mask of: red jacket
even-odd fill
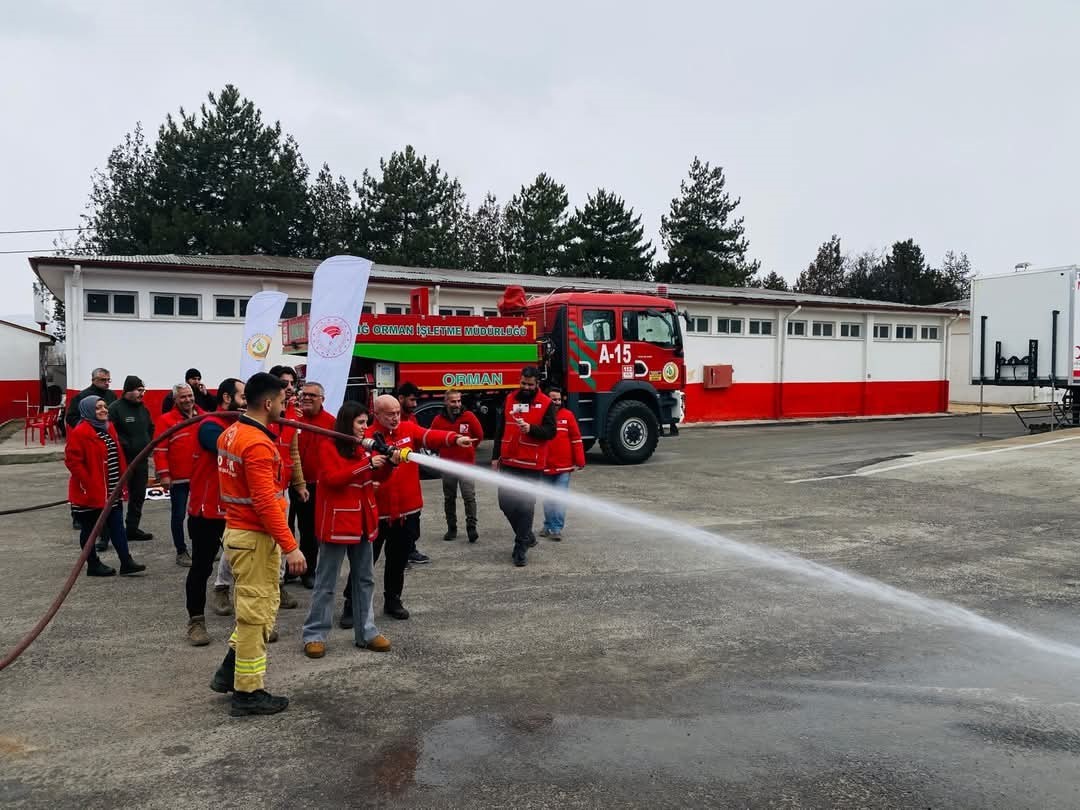
[[[548,443],[546,475],[554,475],[572,471],[575,466],[581,468],[585,467],[585,453],[578,423],[572,411],[562,406],[556,413],[556,436]]]
[[[514,393],[508,395],[505,402],[503,429],[499,451],[499,460],[502,465],[522,469],[543,472],[547,465],[547,454],[554,432],[543,436],[543,424],[552,402],[543,392],[538,391],[530,402],[519,402]],[[516,416],[524,420],[533,430],[528,434],[522,433],[515,423]],[[549,429],[555,426],[549,422]]]
[[[271,431],[277,436],[278,448],[283,464],[282,476],[285,482],[283,488],[287,488],[292,483],[293,469],[293,462],[291,448],[292,441],[297,432],[297,428],[283,425],[279,423],[273,423],[270,427]],[[298,410],[291,404],[285,408],[284,418],[295,421],[299,421],[301,416]]]
[[[320,447],[323,442],[330,441],[329,438],[312,432],[301,430],[298,442],[298,448],[305,481],[309,484],[318,482],[322,455]],[[335,426],[336,418],[323,408],[318,415],[313,418],[300,414],[297,420],[305,423],[332,430]],[[288,457],[288,448],[286,447],[282,456]]]
[[[99,509],[104,508],[108,494],[107,448],[105,442],[90,423],[84,420],[69,430],[65,451],[65,464],[71,473],[68,490],[68,500],[73,506]],[[127,466],[115,428],[110,422],[107,429],[116,444],[121,476]]]
[[[224,520],[226,511],[221,501],[218,475],[217,440],[232,420],[226,420],[218,416],[211,416],[197,424],[195,456],[192,471],[188,504],[188,514],[202,517],[207,519]]]
[[[371,468],[371,455],[358,447],[354,458],[343,458],[332,439],[321,444],[321,475],[316,503],[315,529],[317,538],[324,543],[357,544],[365,540],[372,543],[378,536],[378,518],[374,482],[388,479],[392,469],[388,463],[378,469]]]
[[[191,479],[197,445],[197,432],[200,422],[174,434],[164,443],[158,446],[153,453],[155,474],[159,479],[164,476],[168,476],[172,483],[182,483]],[[187,419],[177,408],[173,408],[155,424],[156,428],[155,438],[173,426]],[[196,415],[201,412],[195,407],[191,415]]]
[[[451,419],[444,408],[434,419],[431,425],[433,429],[455,433],[473,438],[478,442],[484,438],[481,424],[473,412],[465,410],[455,419]],[[460,447],[455,444],[440,450],[439,454],[442,458],[466,464],[475,464],[476,446]]]
[[[376,500],[380,519],[396,520],[421,510],[423,505],[419,465],[409,462],[397,465],[387,480],[376,489]],[[424,428],[414,422],[402,421],[393,432],[376,422],[368,427],[365,436],[372,437],[377,433],[381,433],[389,445],[396,448],[409,448],[414,451],[422,448],[434,450],[447,447],[456,440],[459,434]]]

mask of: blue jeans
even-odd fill
[[[548,501],[543,502],[544,522],[544,529],[553,534],[561,534],[565,524],[566,507],[562,502]],[[565,472],[552,475],[543,475],[543,481],[554,488],[568,491],[571,472]]]
[[[111,542],[114,547],[121,562],[131,559],[127,543],[122,504],[118,502],[106,518],[103,529],[109,532]],[[73,512],[80,525],[80,548],[84,547],[94,525],[101,513],[102,509],[90,509]],[[95,551],[91,551],[88,560],[88,564],[99,560]]]
[[[188,551],[185,535],[185,521],[190,491],[190,482],[186,482],[172,484],[169,491],[171,507],[171,532],[174,545],[177,554],[184,553]]]
[[[373,619],[374,569],[373,544],[365,540],[356,544],[320,543],[315,571],[311,605],[302,630],[302,642],[326,641],[332,625],[334,593],[343,560],[348,557],[351,570],[351,599],[354,621],[354,637],[357,645],[365,646],[379,634]]]

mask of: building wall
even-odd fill
[[[40,405],[41,390],[40,365],[40,346],[47,339],[25,331],[0,324],[0,330],[5,348],[0,354],[0,422],[12,419],[23,419],[27,414],[27,401],[31,405]]]
[[[947,409],[948,387],[944,372],[946,318],[942,316],[855,312],[840,310],[774,309],[692,303],[686,305],[692,318],[708,318],[710,334],[691,333],[687,338],[687,421],[711,421],[942,412]],[[724,389],[706,389],[703,384],[706,364],[732,365],[732,386]],[[773,321],[775,334],[767,337],[747,334],[751,319]],[[717,333],[717,318],[742,320],[742,331],[739,335]],[[914,340],[897,340],[895,328],[899,325],[914,327]],[[874,339],[874,322],[890,325],[890,339]],[[788,335],[787,321],[805,323],[806,335]],[[832,336],[814,336],[814,323],[832,324]],[[859,337],[842,337],[841,324],[858,324]],[[937,339],[922,338],[922,327],[937,328]]]
[[[939,412],[947,404],[944,340],[946,317],[803,309],[792,316],[792,309],[676,301],[693,316],[707,319],[709,332],[686,336],[687,391],[685,421],[702,421],[810,416]],[[136,373],[145,381],[152,409],[190,365],[200,369],[208,387],[237,372],[241,350],[242,320],[216,317],[216,298],[249,296],[262,289],[279,289],[297,301],[310,301],[310,284],[240,277],[111,271],[88,268],[77,282],[69,271],[65,287],[68,321],[68,386],[85,387],[95,366],[109,367],[118,389],[127,374]],[[430,292],[430,306],[466,309],[478,316],[495,309],[500,291],[442,287]],[[84,313],[87,291],[131,291],[137,295],[137,316],[100,316]],[[152,316],[152,293],[197,296],[200,301],[199,318],[170,318]],[[388,305],[408,305],[408,287],[372,283],[366,299],[376,313],[384,314]],[[874,318],[884,323],[912,325],[916,330],[915,341],[873,340]],[[733,367],[733,386],[720,390],[704,389],[704,366],[725,363]],[[741,335],[719,334],[717,318],[741,320]],[[749,335],[751,319],[772,322],[772,335]],[[806,336],[788,336],[784,328],[788,320],[805,321]],[[812,336],[814,321],[833,324],[833,337]],[[938,327],[938,340],[921,340],[917,331],[923,326]],[[841,338],[840,324],[859,324],[859,337]],[[297,360],[281,353],[279,343],[268,358],[268,364]]]

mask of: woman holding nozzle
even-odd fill
[[[304,653],[311,659],[325,656],[327,638],[332,625],[334,593],[343,560],[348,557],[350,565],[350,598],[355,646],[379,652],[389,651],[391,644],[376,628],[373,616],[374,569],[373,544],[378,535],[378,515],[374,491],[375,482],[385,480],[392,472],[391,461],[385,454],[371,453],[373,442],[366,439],[363,446],[344,437],[322,443],[320,463],[319,494],[315,519],[319,548],[310,609],[303,628]],[[346,401],[338,411],[334,429],[362,441],[367,425],[368,410],[359,402]]]

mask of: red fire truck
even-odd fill
[[[643,462],[653,454],[664,426],[675,422],[676,393],[684,386],[683,340],[674,303],[666,298],[647,295],[597,292],[565,292],[526,299],[522,289],[510,287],[499,302],[500,317],[464,317],[429,315],[363,315],[359,326],[350,378],[349,398],[365,401],[408,380],[422,390],[416,418],[427,425],[442,406],[440,397],[448,386],[462,390],[467,404],[480,418],[487,435],[492,435],[495,416],[508,392],[517,388],[522,367],[538,366],[544,386],[559,385],[580,425],[587,450],[597,442],[609,460],[623,465]],[[283,323],[283,344],[287,353],[306,354],[309,318],[302,316]],[[412,313],[429,312],[428,289],[417,289],[411,294]]]

